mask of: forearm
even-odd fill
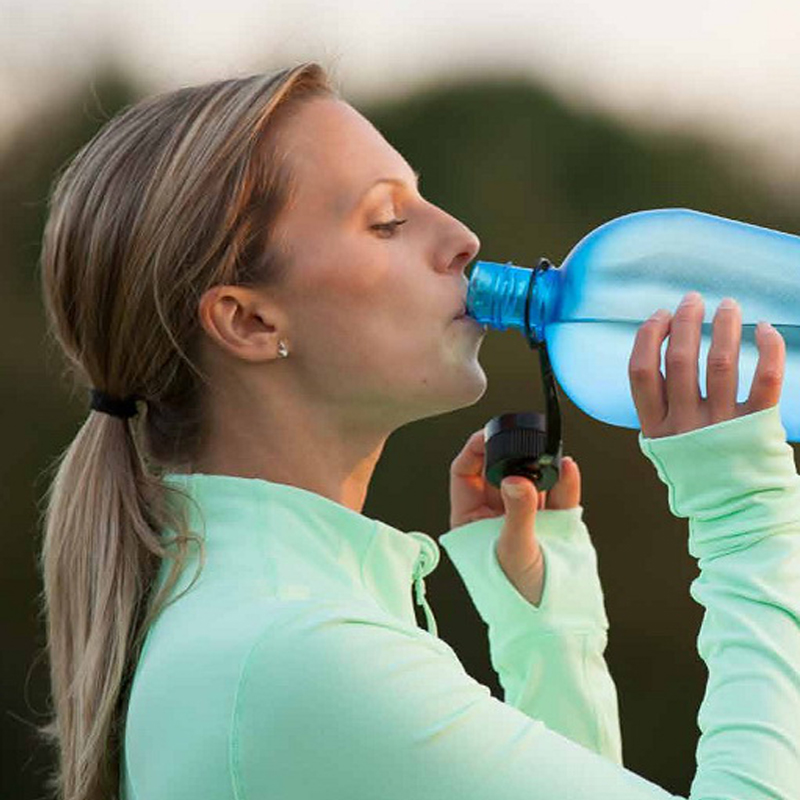
[[[616,689],[603,655],[606,646],[608,622],[605,612],[594,547],[582,518],[583,510],[580,506],[570,509],[538,512],[536,532],[545,557],[545,577],[541,602],[536,607],[523,598],[502,572],[494,552],[503,517],[469,523],[439,538],[459,572],[480,615],[488,627],[490,657],[505,693],[505,701],[556,731],[620,764],[622,762]]]
[[[800,544],[800,481],[776,408],[677,436],[639,441],[644,452],[653,461],[669,490],[670,508],[676,516],[689,517],[689,550],[698,560],[700,574],[691,585],[691,596],[706,609],[698,639],[698,651],[708,667],[709,679],[698,717],[701,734],[697,752],[698,767],[691,798],[719,797],[723,785],[729,797],[794,798],[800,781]]]

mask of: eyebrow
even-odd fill
[[[403,187],[408,185],[407,182],[402,179],[394,177],[383,177],[385,178],[380,178],[373,182],[361,196],[358,202],[361,202],[368,192],[369,192],[376,186],[382,183],[386,183]],[[415,177],[415,187],[418,188],[419,182],[421,175],[417,170],[412,170]]]

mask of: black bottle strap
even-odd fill
[[[546,405],[546,453],[554,459],[560,455],[562,445],[561,436],[561,416],[556,384],[548,352],[546,340],[537,339],[531,325],[530,318],[531,303],[538,273],[551,269],[553,265],[547,258],[540,258],[529,284],[525,307],[525,336],[531,349],[538,351],[542,382]]]

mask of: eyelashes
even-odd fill
[[[386,233],[390,236],[394,235],[397,228],[408,221],[407,219],[396,219],[385,223],[381,223],[370,226],[373,229],[381,231]]]

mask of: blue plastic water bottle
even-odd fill
[[[786,365],[780,407],[788,441],[800,441],[800,237],[688,209],[656,209],[629,214],[609,221],[582,238],[557,269],[545,260],[536,269],[478,260],[473,268],[468,286],[467,313],[493,329],[519,328],[530,341],[544,342],[556,380],[573,403],[590,416],[613,425],[639,430],[640,426],[630,389],[628,363],[639,326],[660,307],[674,312],[683,296],[692,289],[702,293],[705,307],[698,367],[701,396],[706,397],[706,363],[716,308],[725,296],[733,297],[741,307],[742,327],[737,403],[747,400],[758,359],[754,328],[761,319],[770,322],[782,335],[786,344]],[[662,345],[662,373],[667,342]]]

